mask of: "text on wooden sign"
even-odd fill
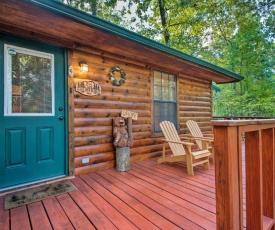
[[[130,117],[134,120],[137,120],[138,118],[138,113],[133,112],[125,110],[122,110],[121,115],[121,117],[127,118]]]
[[[100,95],[101,93],[101,87],[98,83],[94,81],[89,80],[87,81],[80,81],[76,83],[75,88],[76,92],[78,92],[82,94],[87,96],[91,96]]]

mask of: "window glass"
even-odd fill
[[[155,71],[154,76],[154,85],[157,86],[161,86],[162,85],[161,82],[162,81],[161,76],[161,72]]]
[[[54,59],[53,55],[13,46],[5,45],[5,115],[39,115],[53,115],[53,81]]]
[[[161,130],[159,125],[161,121],[168,120],[174,123],[175,127],[177,127],[177,112],[176,89],[176,76],[174,75],[158,71],[154,71],[154,131],[157,132],[161,132]]]
[[[160,100],[162,99],[162,95],[161,97],[162,94],[161,91],[162,93],[161,86],[155,85],[154,88],[154,95],[155,99]]]

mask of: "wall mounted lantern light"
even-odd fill
[[[79,63],[81,71],[82,72],[88,72],[88,64],[86,62],[82,61],[79,62]]]

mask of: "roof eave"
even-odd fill
[[[237,82],[243,80],[242,76],[220,67],[212,64],[203,60],[197,58],[163,44],[150,39],[126,29],[114,24],[100,18],[84,12],[68,5],[63,4],[59,1],[55,0],[50,1],[46,0],[27,0],[28,1],[40,5],[49,9],[52,11],[56,12],[83,23],[90,26],[95,27],[100,29],[122,37],[127,39],[141,44],[151,48],[174,56],[195,64],[218,72],[233,78],[231,82]]]

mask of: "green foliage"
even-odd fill
[[[122,12],[124,11],[117,11],[115,7],[117,3],[117,0],[61,0],[62,2],[78,9],[86,12],[104,19],[116,24],[126,27],[126,23],[123,17],[126,14]]]
[[[249,90],[245,90],[241,95],[238,91],[232,89],[232,87],[225,86],[219,86],[221,89],[221,93],[214,93],[213,97],[214,101],[213,100],[214,112],[213,116],[274,116],[275,112],[275,108],[274,104],[275,100],[275,78],[271,78],[255,79],[250,78],[249,81],[247,78],[246,80]]]
[[[214,94],[213,100],[214,108],[214,115],[250,116],[254,115],[261,116],[275,116],[275,85],[274,81],[275,75],[275,0],[156,0],[74,0],[62,0],[74,6],[93,13],[92,7],[96,7],[96,15],[117,24],[125,27],[157,41],[165,43],[172,47],[237,73],[245,77],[242,82],[222,85],[220,94]],[[122,4],[124,6],[118,10],[117,6]],[[97,2],[96,6],[91,3]]]

